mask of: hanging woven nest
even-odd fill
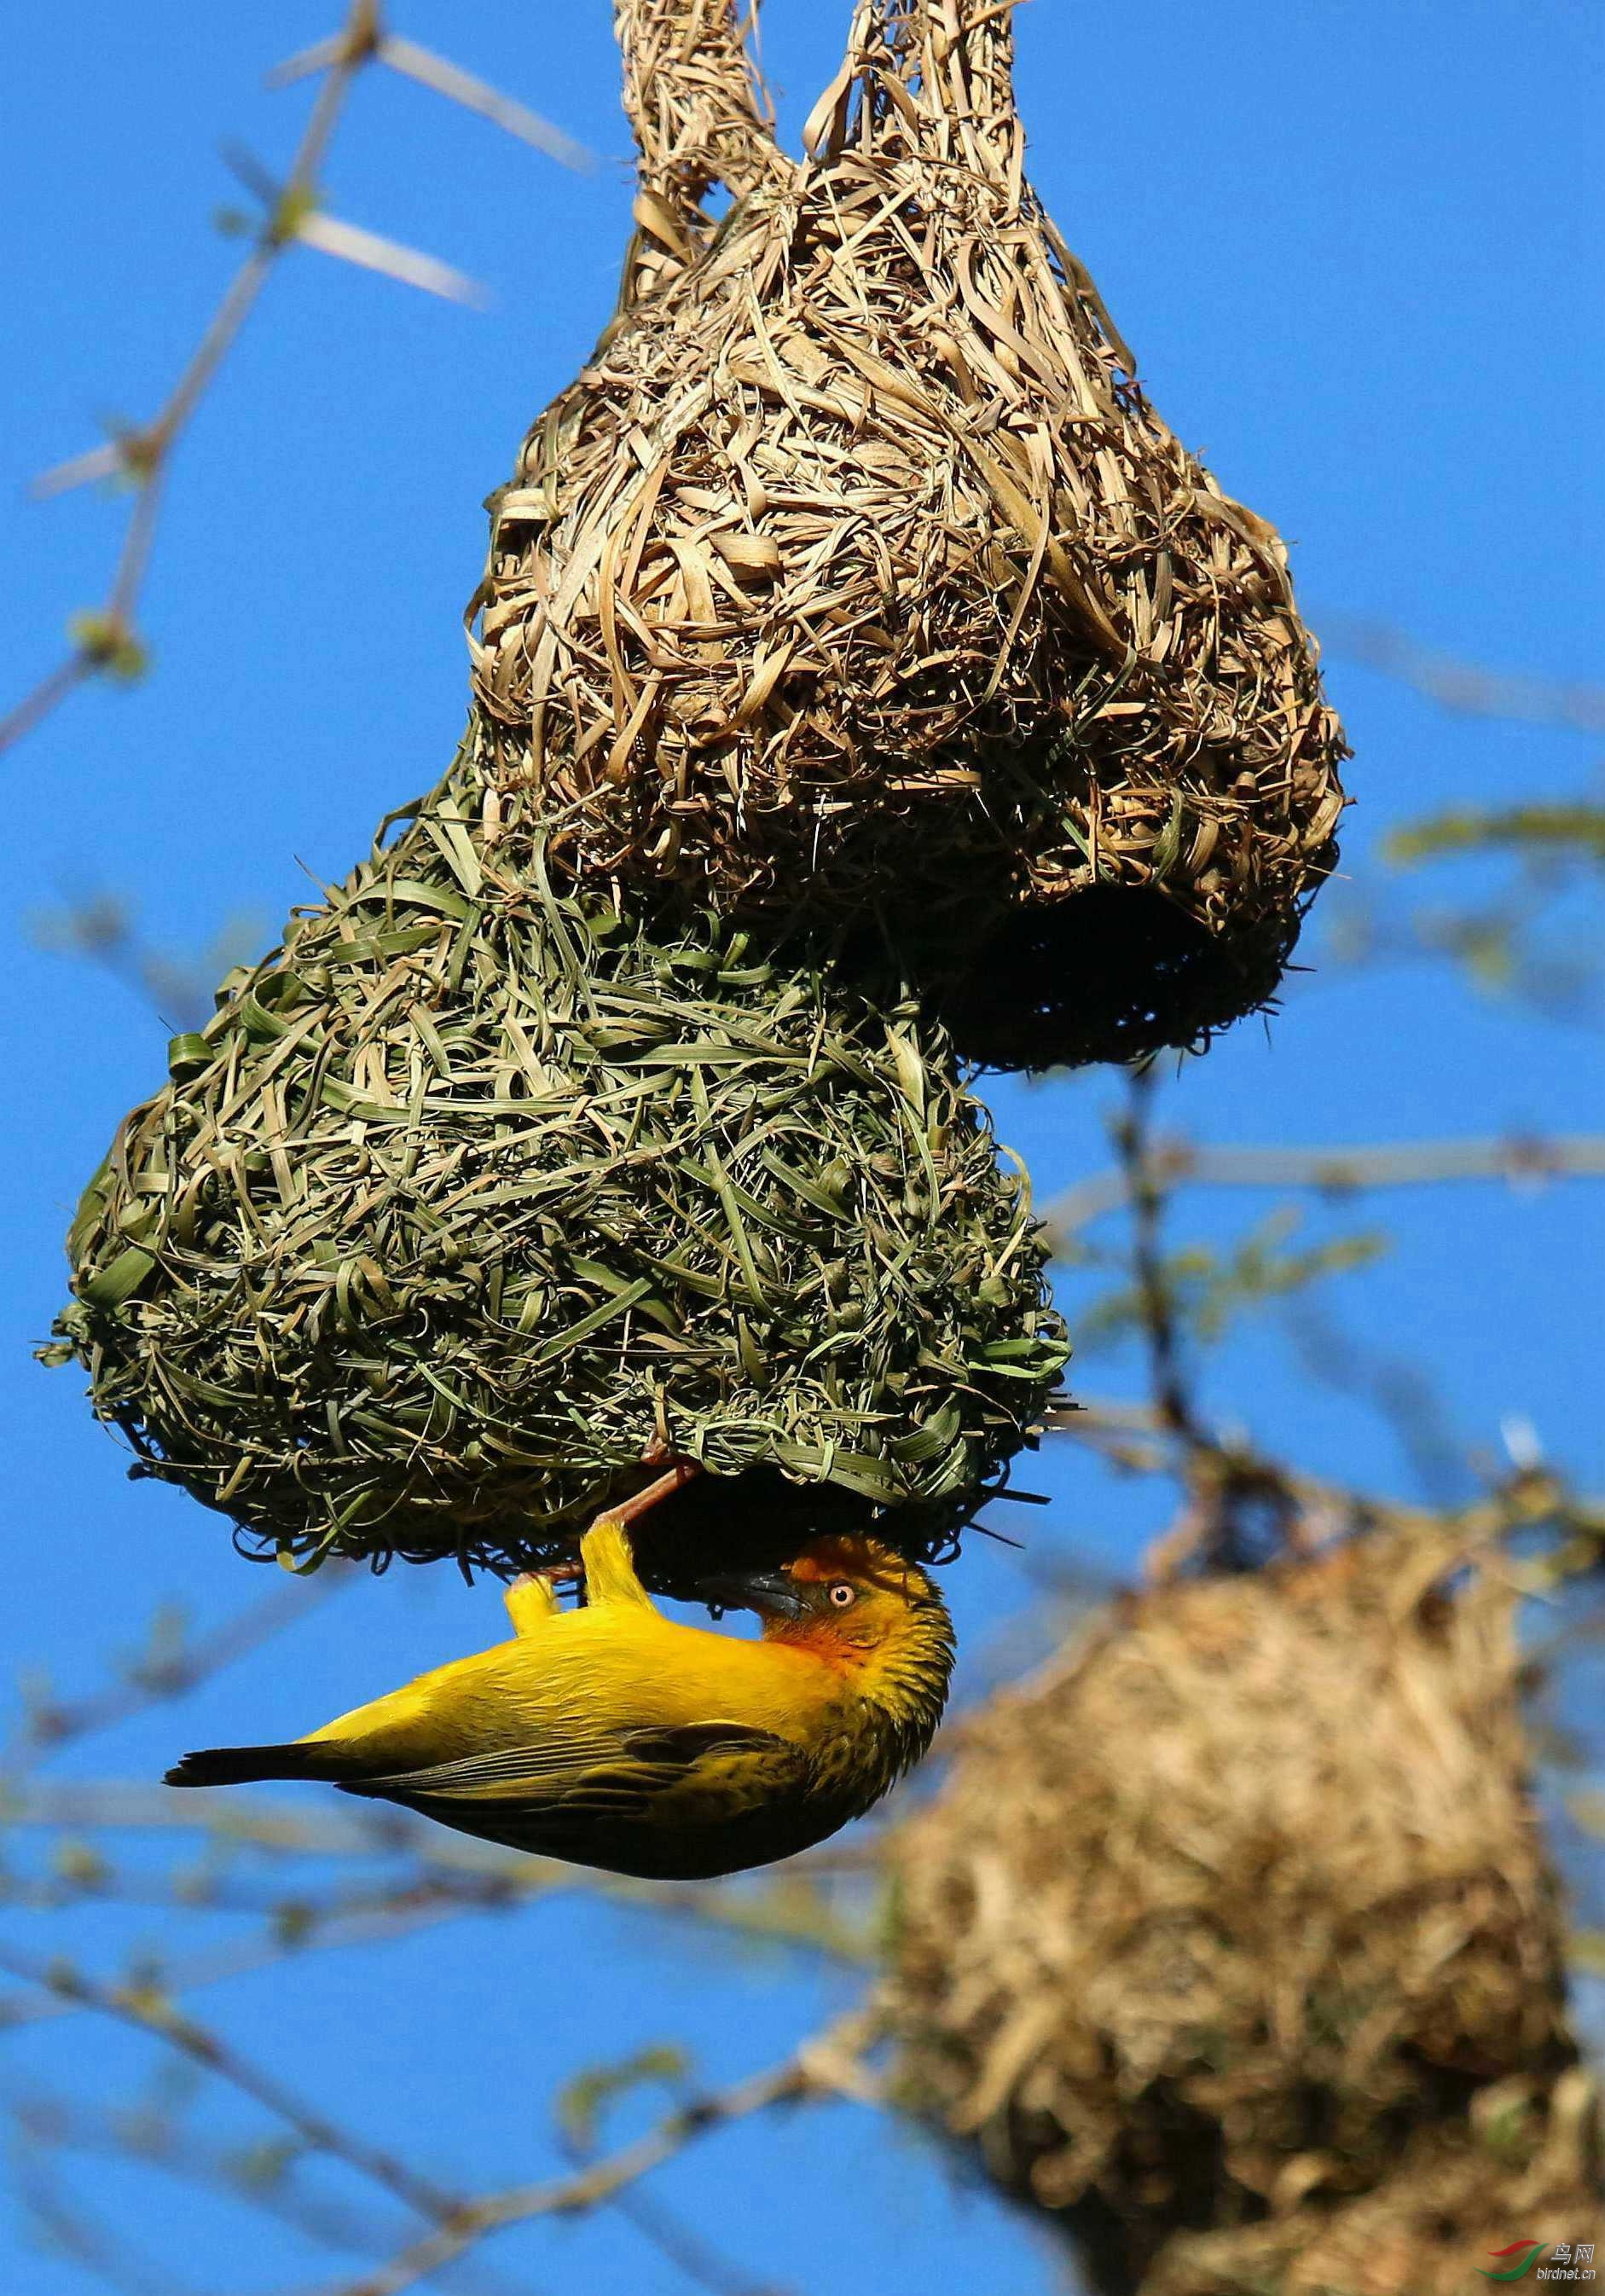
[[[514,481],[498,496],[471,658],[499,788],[535,788],[560,819],[553,865],[590,885],[664,882],[742,917],[848,919],[886,934],[949,1013],[966,1054],[999,1067],[1116,1056],[1197,1039],[1273,993],[1311,893],[1334,863],[1342,748],[1273,529],[1224,494],[1157,417],[1097,292],[1026,184],[1011,84],[1010,10],[982,0],[872,0],[856,16],[847,66],[809,121],[804,165],[744,136],[739,201],[664,294],[644,300],[527,439]]]
[[[1044,1293],[1044,1256],[1021,1177],[1002,1165],[984,1111],[958,1087],[950,1046],[910,1002],[876,1005],[816,968],[776,964],[741,931],[702,914],[652,929],[551,883],[543,832],[515,813],[484,826],[479,780],[465,753],[444,784],[319,906],[295,913],[278,951],[226,982],[205,1032],[174,1040],[171,1082],[127,1119],[71,1229],[74,1302],[61,1323],[65,1348],[88,1368],[96,1412],[125,1431],[148,1469],[235,1518],[258,1548],[520,1566],[569,1551],[577,1528],[666,1452],[725,1478],[759,1468],[897,1512],[914,1540],[945,1536],[1026,1440],[1069,1350]]]
[[[1486,2252],[1524,2234],[1589,2239],[1601,2226],[1598,2103],[1568,2022],[1557,1893],[1529,1789],[1508,1584],[1445,1540],[1377,1536],[1314,1561],[1157,1589],[1118,1611],[1082,1645],[966,1731],[943,1795],[892,1840],[899,1915],[888,1990],[910,2100],[978,2153],[987,2175],[1070,2236],[1089,2285],[1107,2296],[1240,2296],[1252,2289],[1370,2296],[1460,2296]]]

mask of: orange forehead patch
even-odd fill
[[[818,1582],[839,1578],[871,1584],[900,1593],[907,1592],[920,1578],[903,1556],[876,1540],[864,1537],[829,1535],[810,1542],[786,1568],[789,1575],[801,1582]]]

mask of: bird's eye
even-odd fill
[[[856,1598],[855,1589],[848,1582],[836,1582],[830,1587],[828,1598],[831,1605],[839,1609],[844,1609],[851,1605]]]

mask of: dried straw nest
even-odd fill
[[[730,0],[615,0],[614,22],[623,64],[623,103],[638,146],[637,186],[632,211],[636,228],[626,253],[617,317],[602,340],[604,347],[639,302],[679,291],[717,228],[708,196],[718,185],[738,198],[764,178],[774,150],[773,105],[745,45],[743,25]]]
[[[1257,2291],[1459,2296],[1485,2252],[1520,2235],[1589,2238],[1600,2224],[1598,2105],[1567,2024],[1557,1898],[1528,1789],[1508,1588],[1441,1542],[1380,1536],[1309,1562],[1278,1565],[1260,1576],[1173,1585],[1134,1599],[1032,1685],[999,1701],[964,1734],[944,1793],[892,1840],[899,1907],[889,1991],[910,2099],[975,2151],[987,2175],[1069,2234],[1093,2287],[1147,2296],[1241,2296]]]
[[[1333,865],[1343,743],[1292,600],[1283,545],[1265,521],[1227,497],[1154,414],[1096,291],[1026,184],[1010,78],[1010,9],[985,0],[872,0],[857,13],[847,64],[810,120],[801,166],[742,129],[737,203],[534,427],[495,512],[472,668],[503,789],[535,788],[563,817],[553,860],[584,882],[667,882],[733,914],[877,920],[951,1011],[964,1052],[993,1066],[1133,1055],[1159,1043],[1191,1041],[1271,994],[1312,890]],[[1014,917],[1009,996],[992,1004],[964,992]]]
[[[948,1529],[1024,1441],[1069,1350],[1044,1295],[1044,1258],[1022,1177],[1002,1165],[984,1110],[959,1088],[948,1044],[907,1002],[878,1006],[798,961],[785,967],[718,921],[693,916],[656,933],[551,885],[543,834],[513,815],[487,832],[466,755],[432,797],[391,818],[405,826],[318,906],[294,914],[279,951],[226,982],[205,1032],[173,1041],[171,1082],[125,1121],[70,1234],[74,1296],[60,1349],[88,1368],[96,1411],[125,1430],[151,1471],[236,1518],[255,1544],[298,1557],[332,1552],[520,1565],[567,1550],[577,1525],[664,1447],[724,1477],[763,1467]]]

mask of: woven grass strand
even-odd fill
[[[1024,136],[1014,98],[1012,10],[979,0],[873,0],[856,18],[850,47],[855,55],[867,52],[877,19],[924,127],[926,145],[938,160],[949,160],[961,150],[965,164],[1018,201],[1023,179]]]
[[[1343,750],[1273,529],[1225,495],[1153,412],[1096,291],[1026,182],[1008,83],[1007,10],[933,4],[859,11],[847,65],[810,119],[806,161],[767,166],[672,294],[644,304],[527,439],[514,480],[498,498],[470,653],[497,788],[535,791],[564,822],[553,862],[580,882],[666,883],[741,916],[876,919],[962,1031],[964,1051],[995,1067],[1133,1054],[1202,1035],[1271,993],[1313,890],[1332,866]],[[1000,1011],[969,994],[999,932],[1010,934],[1014,980]]]
[[[174,1040],[170,1083],[126,1120],[70,1234],[74,1292],[60,1348],[87,1367],[96,1412],[125,1431],[148,1470],[235,1518],[255,1546],[303,1559],[331,1552],[518,1568],[570,1550],[576,1529],[658,1449],[698,1462],[717,1478],[762,1468],[897,1512],[919,1539],[946,1535],[1028,1439],[1069,1349],[1044,1292],[1044,1255],[1021,1176],[1001,1163],[984,1110],[960,1088],[949,1045],[909,1001],[877,1004],[704,914],[653,930],[551,882],[544,832],[513,810],[487,821],[467,750],[443,785],[320,905],[294,914],[279,950],[226,981],[206,1031]]]
[[[730,0],[616,0],[614,21],[624,65],[623,102],[639,149],[638,187],[633,211],[637,229],[626,261],[621,310],[671,285],[702,253],[714,227],[704,201],[717,184],[739,200],[773,169],[785,166],[774,141],[773,104],[747,47],[744,26]]]
[[[901,2092],[1073,2243],[1089,2285],[1193,2296],[1235,2291],[1410,2290],[1458,2296],[1473,2259],[1535,2226],[1589,2233],[1599,2221],[1600,2103],[1568,2016],[1560,1894],[1533,1797],[1510,1574],[1448,1531],[1380,1536],[1253,1576],[1179,1583],[1134,1598],[969,1733],[942,1793],[891,1844],[899,1910],[887,2000],[901,2039]]]

